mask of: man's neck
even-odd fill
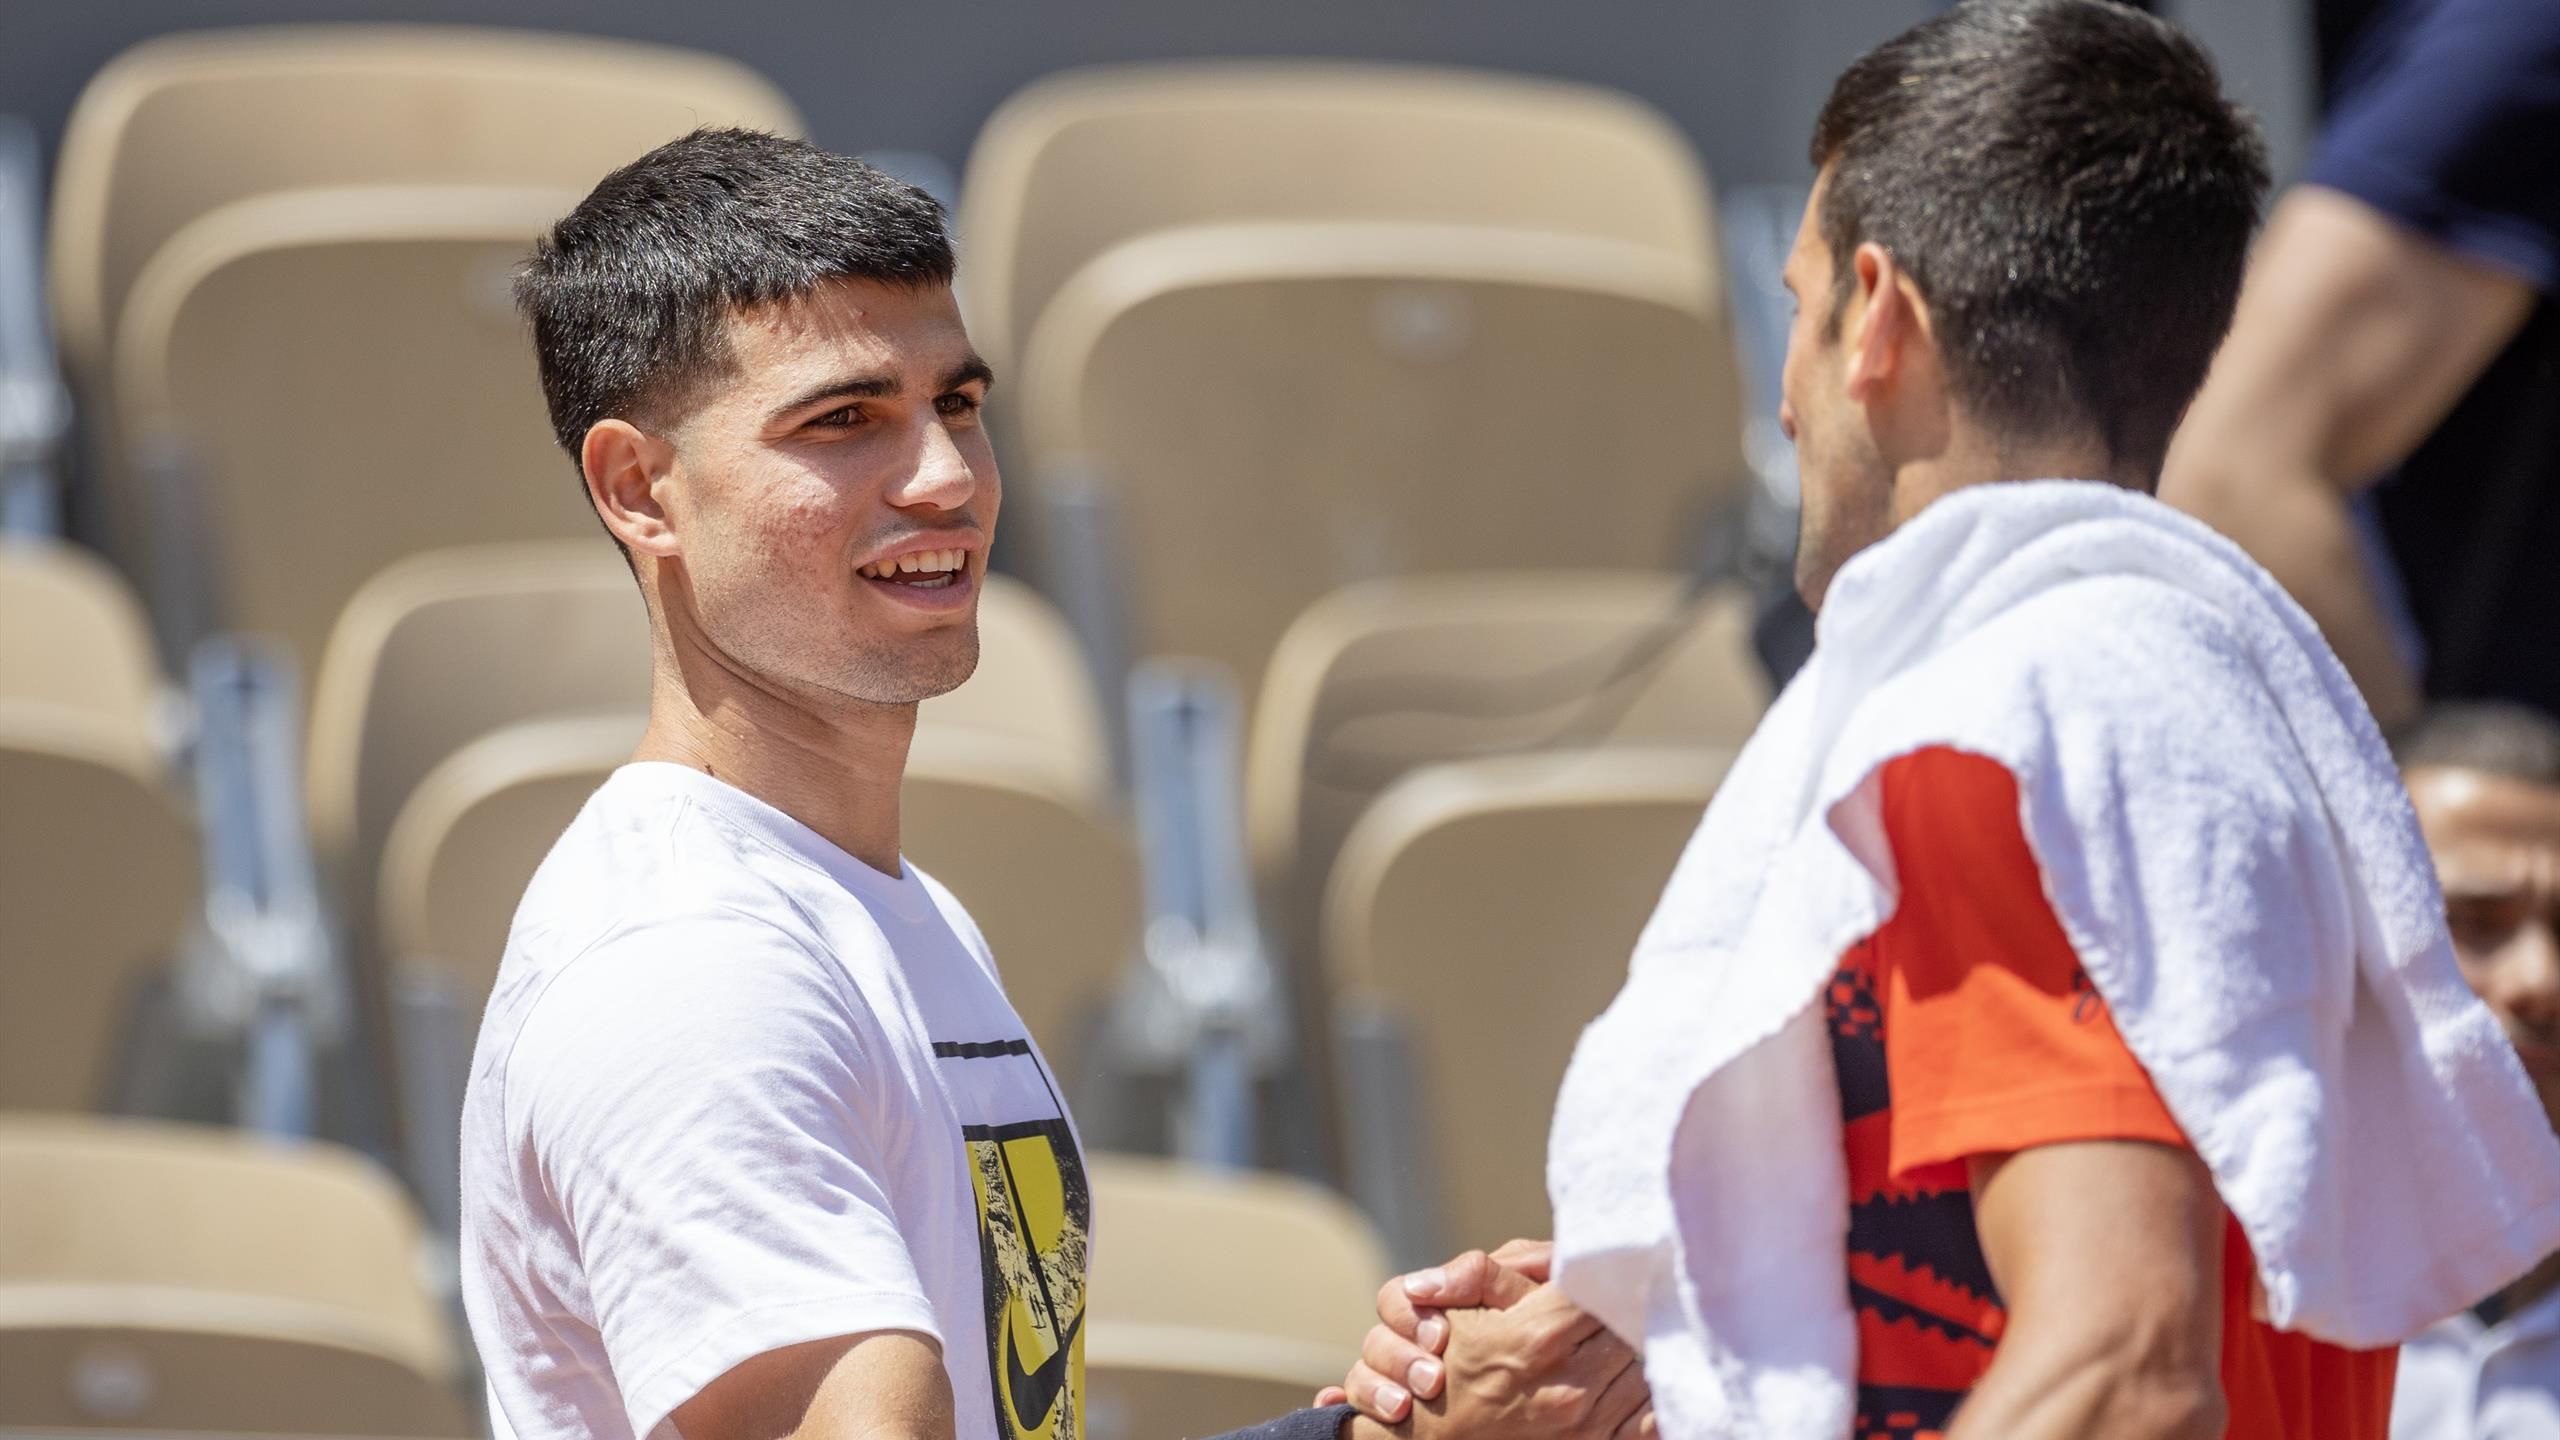
[[[2111,463],[2101,450],[2074,444],[2027,445],[2001,441],[1967,424],[1954,427],[1943,444],[1927,453],[1904,458],[1894,469],[1894,519],[1897,526],[1949,493],[1981,484],[2038,479],[2073,479],[2105,482],[2139,490],[2151,489],[2150,482]]]
[[[653,678],[650,720],[633,759],[671,762],[713,776],[782,811],[871,868],[893,876],[901,873],[899,788],[915,726],[915,708],[836,699],[820,703],[761,681],[699,644],[662,638]]]

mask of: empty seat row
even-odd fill
[[[1622,95],[1554,82],[1394,67],[1262,64],[1120,68],[1035,84],[991,117],[971,162],[961,210],[964,297],[980,344],[1015,376],[996,415],[1018,498],[1010,562],[1061,594],[1099,577],[1125,593],[1128,634],[1093,638],[1095,653],[1205,655],[1251,686],[1287,620],[1339,584],[1379,576],[1523,566],[1654,568],[1685,562],[1700,524],[1739,494],[1738,393],[1710,200],[1693,154],[1659,117]],[[106,548],[136,575],[203,567],[205,583],[153,603],[184,608],[210,594],[224,625],[283,636],[311,671],[336,612],[368,577],[405,555],[450,545],[582,534],[591,522],[573,470],[554,449],[507,285],[514,262],[607,169],[698,122],[797,128],[789,103],[731,63],[642,46],[498,32],[349,26],[168,36],[125,53],[91,82],[66,134],[53,213],[54,283],[64,354],[90,408]],[[1112,509],[1102,540],[1058,521],[1057,506],[1097,492]]]
[[[0,917],[0,1107],[91,1109],[109,1098],[119,1042],[142,988],[165,969],[201,904],[198,849],[190,806],[178,788],[158,728],[163,692],[143,614],[122,582],[103,563],[64,546],[0,537]]]
[[[1663,575],[1504,576],[1378,582],[1330,597],[1292,627],[1262,691],[1245,784],[1255,857],[1290,954],[1300,1014],[1337,1015],[1362,1036],[1391,1021],[1414,1076],[1414,1143],[1450,1147],[1439,1197],[1363,1196],[1436,1233],[1491,1234],[1471,1223],[1540,1211],[1541,1114],[1573,1035],[1606,997],[1635,931],[1727,753],[1745,735],[1763,700],[1732,594]],[[600,540],[442,551],[401,563],[361,591],[336,627],[317,689],[309,797],[366,982],[405,1081],[443,1074],[442,1093],[410,1097],[417,1138],[440,1142],[518,896],[549,845],[596,785],[631,754],[645,720],[647,637],[628,573]],[[17,692],[0,716],[80,711],[92,720],[0,734],[0,768],[26,804],[1,807],[16,909],[43,923],[14,929],[5,953],[21,1027],[0,1103],[81,1108],[98,1103],[132,997],[173,954],[195,904],[190,828],[146,731],[156,692],[138,614],[101,566],[54,548],[16,548],[0,566]],[[1027,1024],[1071,1064],[1137,949],[1142,922],[1135,850],[1110,797],[1099,708],[1057,615],[1019,584],[995,577],[981,606],[982,664],[973,680],[923,707],[903,804],[908,852],[952,885],[986,930]],[[1338,1109],[1355,1180],[1382,1134],[1358,1097],[1377,1091],[1376,1048],[1335,1048],[1324,1023],[1308,1027],[1309,1064],[1354,1073]],[[1480,881],[1427,860],[1445,829],[1473,836]],[[416,992],[443,998],[455,1023],[426,1030],[395,1012]],[[1511,1060],[1489,1077],[1469,1047],[1489,1043]],[[122,735],[103,769],[79,745]],[[420,1160],[440,1195],[447,1156]]]
[[[426,1239],[417,1211],[391,1178],[351,1151],[153,1122],[0,1116],[0,1374],[0,1428],[441,1437],[478,1434],[477,1399],[461,1393],[462,1353],[449,1315],[423,1280]],[[1100,1235],[1128,1238],[1098,1247],[1086,1341],[1092,1435],[1130,1440],[1231,1429],[1288,1409],[1348,1367],[1388,1264],[1375,1232],[1337,1196],[1278,1177],[1205,1175],[1156,1161],[1096,1155],[1089,1166]]]
[[[1137,943],[1138,879],[1102,757],[1120,660],[1138,653],[1211,657],[1258,695],[1247,796],[1259,880],[1291,954],[1302,1013],[1324,1017],[1348,994],[1388,1011],[1396,953],[1355,981],[1326,898],[1353,830],[1400,777],[1506,749],[1730,745],[1761,705],[1731,598],[1668,577],[1742,480],[1732,347],[1708,191],[1689,149],[1651,112],[1606,91],[1503,77],[1363,65],[1140,66],[1059,77],[1027,89],[987,124],[961,202],[964,300],[981,346],[1011,373],[996,418],[1015,495],[1006,550],[1062,596],[1117,590],[1127,629],[1079,604],[1092,680],[1046,610],[989,596],[989,623],[1029,614],[1048,632],[1005,662],[995,633],[981,679],[925,711],[906,806],[911,851],[977,910],[999,955],[1042,955],[1012,973],[1017,1003],[1063,1054]],[[554,37],[341,27],[170,38],[128,53],[92,85],[66,139],[53,222],[64,351],[101,427],[108,539],[137,574],[202,556],[225,623],[285,637],[312,686],[311,824],[363,958],[367,1003],[386,1017],[409,981],[468,997],[484,990],[520,880],[592,780],[628,751],[646,684],[640,616],[550,435],[506,287],[514,260],[603,171],[701,120],[796,128],[787,101],[725,61]],[[585,557],[535,625],[509,636],[488,621],[553,581],[549,538]],[[445,550],[490,541],[528,542],[505,558]],[[1545,574],[1489,587],[1468,572],[1531,569]],[[1568,1038],[1581,1017],[1558,1011],[1535,1022]],[[1434,1114],[1470,1102],[1434,1082]]]
[[[1362,65],[1241,63],[1113,68],[1057,75],[1026,88],[990,117],[971,156],[961,210],[964,300],[980,347],[1020,372],[1017,396],[999,410],[1035,574],[1060,593],[1078,593],[1098,574],[1119,585],[1129,630],[1097,650],[1210,658],[1251,688],[1290,618],[1342,584],[1379,577],[1531,567],[1653,569],[1685,563],[1703,526],[1741,491],[1738,385],[1711,199],[1693,152],[1662,118],[1628,97],[1590,87],[1479,73]],[[1052,510],[1100,501],[1104,524],[1068,526]]]
[[[66,127],[51,215],[52,299],[65,365],[86,407],[97,490],[79,507],[111,555],[135,575],[210,572],[155,604],[220,613],[186,620],[282,636],[308,674],[338,609],[365,579],[401,556],[445,545],[578,534],[592,524],[574,473],[551,446],[531,354],[507,294],[511,272],[533,242],[606,172],[700,123],[733,123],[796,133],[797,113],[768,82],[728,60],[667,48],[564,36],[432,27],[329,26],[223,31],[160,37],[117,56],[88,84]]]

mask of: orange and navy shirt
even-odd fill
[[[1997,761],[1936,747],[1890,761],[1882,773],[1883,819],[1902,895],[1892,919],[1845,954],[1825,998],[1842,1106],[1851,1202],[1847,1268],[1859,1339],[1857,1440],[1928,1440],[1941,1435],[1993,1359],[2006,1314],[1976,1235],[1966,1159],[2070,1141],[2137,1140],[2185,1147],[2187,1140],[2119,1035],[2052,910],[2020,824],[2016,782]],[[2231,1437],[2265,1440],[2386,1440],[2395,1350],[2353,1352],[2268,1328],[2250,1310],[2255,1265],[2236,1223],[2226,1224],[2222,1373]]]

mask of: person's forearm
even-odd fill
[[[2217,1379],[2191,1373],[2150,1373],[2096,1356],[2042,1358],[2004,1342],[1990,1369],[1959,1410],[1947,1440],[2222,1440],[2226,1423],[2224,1402]]]
[[[2340,485],[2315,471],[2277,464],[2241,466],[2220,474],[2186,474],[2162,496],[2238,542],[2306,609],[2340,659],[2386,734],[2415,716],[2421,694],[2418,678],[2403,658],[2391,622],[2375,590],[2347,499]]]

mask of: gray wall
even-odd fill
[[[979,122],[1008,93],[1051,69],[1096,62],[1203,56],[1335,56],[1492,67],[1613,85],[1648,99],[1694,137],[1718,185],[1802,178],[1805,133],[1833,74],[1857,52],[1940,7],[1936,0],[1098,0],[974,0],[937,4],[842,0],[154,0],[0,0],[0,109],[35,121],[48,153],[85,78],[121,48],[167,29],[318,20],[387,20],[509,25],[604,33],[725,52],[765,72],[797,101],[820,142],[848,151],[921,150],[958,170]],[[2303,0],[2189,0],[2177,10],[2214,46],[2239,92],[2267,115],[2283,166],[2297,154],[2309,94]]]

